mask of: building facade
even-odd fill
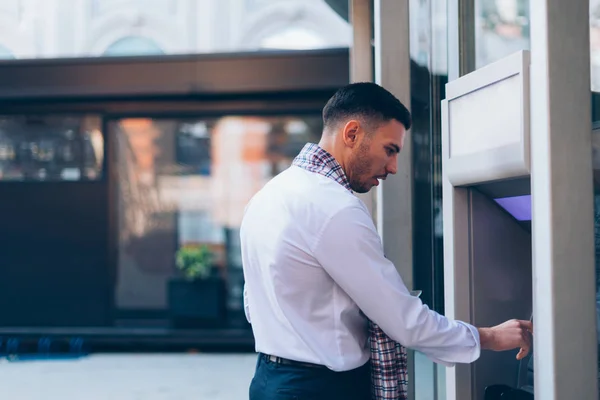
[[[0,57],[22,59],[43,58],[179,54],[196,54],[250,51],[273,48],[305,49],[349,47],[351,39],[351,29],[348,23],[331,10],[322,0],[297,1],[249,0],[68,0],[5,0],[0,5]]]

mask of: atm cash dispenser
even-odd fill
[[[446,98],[442,103],[443,200],[444,218],[444,252],[446,315],[479,326],[492,326],[513,318],[529,320],[532,313],[532,265],[529,112],[529,52],[522,51],[448,83],[446,89]],[[534,383],[527,381],[529,357],[523,363],[516,360],[516,352],[482,352],[479,360],[470,365],[459,365],[446,371],[447,398],[454,400],[520,399],[533,397],[526,386]]]

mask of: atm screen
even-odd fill
[[[495,202],[513,216],[516,220],[521,221],[531,221],[531,195],[521,195],[523,196],[518,196],[499,198],[494,198]]]

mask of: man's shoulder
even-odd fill
[[[346,208],[366,209],[364,203],[357,197],[331,178],[314,173],[295,166],[291,166],[268,182],[254,197],[263,207],[272,207],[285,202],[287,211],[302,213],[318,213],[321,218],[326,218]]]
[[[319,209],[327,214],[335,213],[342,209],[350,207],[359,207],[363,204],[361,200],[340,184],[331,178],[320,174],[296,167],[292,167],[289,172],[289,177],[294,178],[293,182],[291,179],[286,181],[291,183],[298,184],[298,188],[302,195],[302,201],[310,205]]]
[[[265,188],[266,190],[283,191],[290,193],[294,193],[303,192],[311,194],[312,197],[322,197],[333,196],[351,199],[357,199],[350,192],[332,178],[292,165],[269,181]]]

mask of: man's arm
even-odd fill
[[[359,205],[343,209],[326,222],[321,232],[316,236],[313,246],[315,257],[332,278],[353,300],[367,317],[380,326],[388,336],[407,347],[423,352],[436,361],[446,363],[467,363],[475,361],[479,357],[480,349],[507,350],[527,345],[524,339],[521,339],[523,329],[512,325],[478,329],[464,322],[451,320],[431,310],[417,297],[411,296],[393,264],[384,256],[381,242],[370,217]]]
[[[246,284],[244,284],[243,291],[243,296],[244,310],[246,318],[249,324],[251,322],[250,314],[249,305],[247,293],[247,289]]]

